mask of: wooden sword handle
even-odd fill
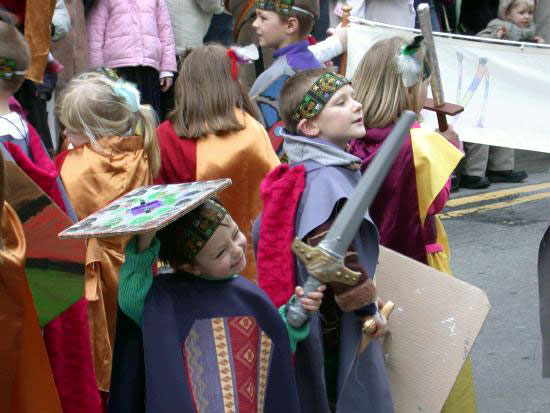
[[[371,317],[363,323],[362,332],[363,334],[360,346],[359,353],[360,355],[364,351],[370,342],[372,338],[372,334],[374,334],[376,330],[376,324],[372,317]],[[379,312],[387,319],[388,319],[391,313],[395,307],[395,305],[392,301],[388,301]]]

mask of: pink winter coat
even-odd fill
[[[112,68],[130,66],[149,66],[161,71],[177,72],[175,56],[176,52],[169,14],[164,0],[96,0],[87,18],[87,26],[90,63],[91,67],[105,66]]]

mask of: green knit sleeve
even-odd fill
[[[157,258],[160,246],[160,242],[155,238],[150,247],[146,250],[140,253],[136,252],[137,237],[133,237],[127,245],[125,252],[125,261],[120,270],[120,276],[118,296],[118,302],[121,310],[141,327],[144,302],[153,282],[152,266]]]
[[[288,304],[285,304],[278,309],[278,311],[285,324],[289,336],[290,346],[293,353],[295,353],[296,349],[297,343],[307,338],[310,330],[309,325],[309,321],[304,323],[300,328],[296,328],[289,324],[286,314]],[[296,298],[293,295],[289,302],[290,303]]]

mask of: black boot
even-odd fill
[[[512,170],[497,171],[493,171],[487,170],[487,177],[491,183],[518,183],[524,181],[529,175],[524,171],[519,171],[515,172]]]
[[[483,189],[489,187],[491,183],[486,177],[474,176],[462,174],[460,180],[460,187],[471,189]]]

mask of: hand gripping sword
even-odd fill
[[[400,118],[359,181],[355,190],[337,216],[328,233],[316,247],[311,247],[296,238],[293,243],[292,248],[295,255],[304,263],[309,275],[303,287],[305,297],[308,293],[316,291],[322,283],[337,282],[352,286],[358,284],[360,273],[348,269],[344,264],[344,259],[348,249],[360,226],[365,213],[374,200],[394,161],[411,126],[416,119],[416,113],[409,111],[404,111]],[[308,320],[309,316],[307,312],[303,307],[300,299],[296,299],[289,306],[287,312],[287,320],[292,327],[299,328]]]

